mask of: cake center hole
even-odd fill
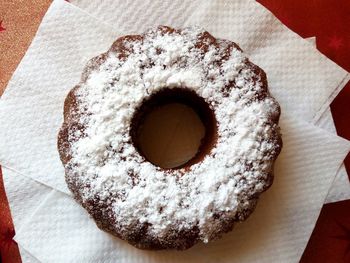
[[[194,92],[181,88],[174,88],[172,89],[164,89],[153,95],[147,100],[137,109],[132,121],[131,136],[134,145],[142,156],[147,160],[155,165],[165,169],[175,169],[189,166],[202,160],[205,155],[209,153],[216,140],[216,122],[214,114],[206,102]]]

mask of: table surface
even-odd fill
[[[315,1],[293,0],[257,0],[262,4],[287,26],[304,38],[316,36],[317,49],[350,73],[350,0],[329,0]],[[8,82],[31,42],[39,25],[41,20],[52,0],[0,0],[0,95],[3,93]],[[323,207],[314,230],[300,262],[304,263],[325,262],[350,262],[350,199],[338,202],[326,204]],[[16,263],[21,261],[17,245],[12,239],[15,233],[7,201],[0,169],[0,262],[9,263]],[[339,94],[331,105],[331,109],[338,135],[350,140],[350,81]],[[345,161],[347,171],[350,176],[350,153]]]

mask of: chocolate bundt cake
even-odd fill
[[[232,230],[234,223],[244,220],[253,212],[260,194],[271,186],[273,179],[273,165],[283,145],[278,124],[281,108],[269,93],[266,76],[263,70],[248,60],[238,45],[230,41],[215,38],[205,31],[195,27],[179,29],[161,26],[140,35],[129,35],[117,39],[108,51],[89,61],[82,75],[80,83],[69,92],[64,105],[64,121],[58,136],[58,150],[65,169],[66,181],[76,200],[89,212],[99,227],[141,249],[186,249],[201,241],[206,242],[220,237],[224,233]],[[196,156],[183,165],[170,169],[165,169],[151,163],[143,154],[138,139],[138,127],[147,113],[153,108],[171,102],[182,103],[194,107],[207,130]]]

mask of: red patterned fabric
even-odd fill
[[[0,254],[2,261],[0,259],[0,262],[7,263],[20,263],[21,259],[19,251],[16,242],[12,239],[15,233],[14,227],[12,221],[11,215],[6,196],[3,182],[1,168],[0,169]]]
[[[316,227],[311,237],[307,247],[300,262],[301,263],[309,263],[313,262],[322,263],[322,262],[333,263],[350,262],[350,200],[337,202],[324,205],[319,217]]]
[[[317,48],[328,57],[337,63],[345,69],[350,71],[350,0],[322,0],[317,1],[293,0],[257,0],[274,13],[283,23],[303,37],[309,37],[316,36]],[[311,238],[300,262],[303,263],[320,263],[325,262],[329,263],[350,262],[350,200],[338,202],[324,205]],[[2,180],[2,176],[0,171],[0,255],[3,263],[17,263],[21,262],[17,245],[12,239],[15,233]],[[333,102],[331,108],[338,134],[350,140],[350,81]],[[6,27],[12,27],[0,18],[0,35],[6,32]],[[348,173],[350,176],[350,153],[345,161]]]
[[[5,29],[7,28],[3,27],[2,22],[4,21],[0,21],[0,32],[3,31],[7,30]]]

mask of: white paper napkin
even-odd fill
[[[0,102],[0,126],[3,132],[0,136],[0,163],[47,185],[69,194],[63,176],[63,169],[59,159],[56,147],[57,132],[62,122],[62,107],[64,99],[69,90],[78,82],[83,68],[87,60],[107,50],[118,35],[103,23],[88,16],[72,5],[62,0],[56,0],[52,5],[43,20],[38,32],[29,49],[13,76]],[[284,27],[268,12],[258,4],[252,1],[237,1],[233,2],[218,2],[213,6],[204,4],[193,13],[190,20],[185,23],[193,22],[209,29],[214,35],[238,41],[251,56],[253,61],[262,66],[267,72],[270,85],[270,90],[280,103],[283,111],[310,120],[315,117],[328,100],[330,95],[341,86],[344,80],[349,77],[346,72],[322,56],[307,42],[302,40]],[[146,6],[140,3],[135,13]],[[125,11],[118,8],[111,8],[120,12]],[[114,28],[118,30],[122,27],[118,25]],[[141,32],[145,27],[139,27]]]
[[[15,184],[11,183],[15,177],[8,172],[4,173],[5,187],[9,198],[17,233],[15,237],[16,241],[36,258],[43,262],[116,262],[189,262],[297,262],[305,247],[334,176],[342,160],[350,148],[349,142],[339,137],[326,133],[322,130],[304,122],[285,117],[281,123],[284,133],[284,147],[276,165],[276,177],[272,188],[263,195],[256,210],[250,218],[220,240],[206,245],[198,245],[185,252],[152,252],[139,250],[116,238],[98,229],[92,220],[87,214],[71,197],[56,190],[44,193],[41,185],[18,174],[28,187],[27,195],[32,196],[39,206],[34,211],[32,215],[24,220],[18,218],[21,214],[17,206],[31,206],[29,200],[23,200],[22,195],[16,193],[17,188]],[[36,190],[41,196],[41,201],[37,198]]]
[[[210,30],[214,35],[234,40],[267,72],[271,91],[281,104],[283,111],[310,121],[319,119],[322,111],[349,77],[347,73],[323,57],[307,43],[281,25],[268,11],[252,1],[221,2],[194,4],[177,1],[172,4],[173,13],[163,14],[162,9],[171,7],[162,4],[156,5],[158,9],[146,9],[147,4],[154,6],[154,1],[144,4],[137,0],[132,8],[128,4],[106,1],[113,13],[109,18],[115,17],[125,22],[111,27],[91,17],[65,2],[56,0],[50,8],[29,50],[14,75],[0,103],[0,125],[4,133],[0,135],[0,163],[49,186],[67,193],[62,169],[56,150],[56,135],[62,120],[62,107],[65,94],[78,82],[83,67],[88,59],[106,50],[118,35],[133,32],[139,32],[151,25],[164,24],[180,26],[192,24],[198,24]],[[46,195],[41,206],[33,209],[34,214],[18,224],[24,225],[17,232],[17,241],[40,260],[63,259],[62,248],[68,248],[65,244],[71,244],[69,252],[76,257],[73,262],[96,262],[96,255],[89,250],[95,251],[104,262],[115,262],[114,256],[127,262],[165,260],[177,259],[212,263],[219,254],[214,252],[225,250],[221,259],[232,261],[232,257],[240,262],[258,260],[268,239],[270,255],[266,257],[267,262],[275,254],[274,260],[278,262],[284,256],[287,261],[297,261],[303,250],[336,169],[349,148],[345,141],[325,134],[315,128],[288,118],[282,118],[285,146],[278,165],[277,174],[285,175],[279,183],[277,178],[273,187],[261,201],[257,210],[249,220],[223,239],[208,246],[200,245],[186,252],[148,252],[140,251],[98,230],[82,209],[69,197],[55,190]],[[72,227],[76,227],[84,236],[72,237]],[[106,5],[102,3],[98,9],[101,15],[106,12]],[[39,233],[30,233],[32,225]],[[302,231],[287,230],[295,226]],[[308,176],[307,167],[315,174]],[[300,195],[294,189],[299,188],[303,190]],[[276,239],[272,234],[281,231]],[[322,147],[316,149],[313,157],[314,145]],[[188,3],[191,13],[185,10]],[[320,165],[311,160],[320,160]],[[290,190],[284,191],[287,184]],[[275,215],[272,219],[268,214]],[[298,204],[292,201],[294,197]]]
[[[24,223],[33,221],[35,221],[29,224],[36,224],[37,219],[34,214],[38,206],[46,200],[49,193],[53,190],[11,170],[3,168],[3,177],[8,200],[10,205],[12,217],[17,232],[21,229]],[[344,165],[342,165],[338,171],[331,188],[326,198],[326,202],[332,202],[346,199],[350,199],[350,186]],[[335,133],[335,129],[329,108],[322,117],[318,124],[321,128],[326,129],[330,132]],[[33,263],[40,262],[36,258],[20,245],[19,245],[21,256],[24,263],[28,262]],[[47,236],[51,236],[51,228],[45,230]],[[48,221],[48,214],[41,220]],[[300,241],[300,247],[304,246],[305,241]],[[16,238],[21,245],[22,240],[17,236]],[[65,213],[69,213],[68,209]],[[311,221],[311,226],[314,224]],[[44,247],[45,251],[48,248]],[[37,237],[35,234],[33,238]]]

